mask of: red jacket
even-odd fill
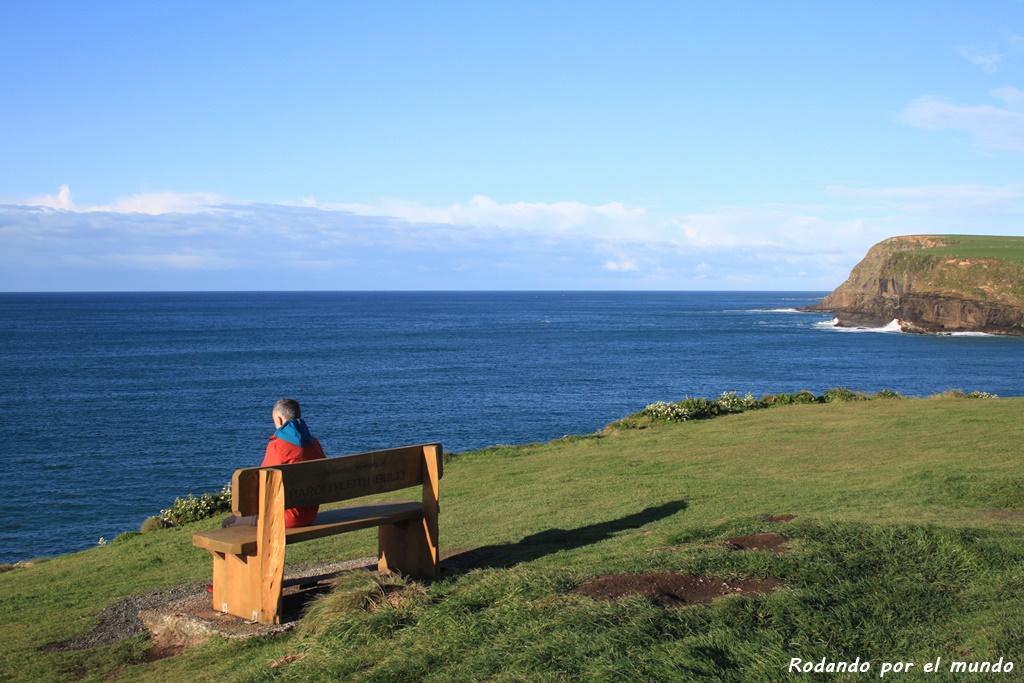
[[[266,467],[301,462],[326,457],[318,440],[314,437],[311,444],[304,446],[296,445],[272,435],[267,446],[266,453],[261,466]],[[306,526],[312,524],[318,512],[318,505],[313,505],[285,510],[285,528],[291,528]]]

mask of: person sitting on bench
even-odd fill
[[[325,458],[324,452],[318,440],[312,436],[305,422],[301,416],[301,407],[296,399],[285,398],[276,402],[272,411],[272,418],[277,429],[270,437],[261,467],[268,467]],[[313,523],[320,506],[312,505],[285,510],[285,528],[293,528],[307,526]],[[221,522],[223,528],[234,526],[257,526],[258,515],[240,516],[231,515]]]

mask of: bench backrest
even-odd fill
[[[442,476],[442,446],[437,443],[403,447],[321,459],[306,462],[275,466],[282,474],[285,508],[291,508],[337,502],[423,485],[423,498],[437,500],[437,482]],[[259,514],[259,473],[263,467],[237,469],[232,480],[232,507],[235,514],[246,516]]]

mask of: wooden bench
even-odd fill
[[[232,478],[232,511],[239,516],[258,515],[258,526],[244,526],[200,532],[193,535],[193,545],[207,549],[213,556],[213,609],[259,623],[279,623],[286,544],[294,543],[376,526],[378,530],[378,570],[396,571],[418,578],[436,578],[438,570],[438,483],[442,475],[442,445],[434,443],[390,449],[265,468],[237,469]],[[422,488],[422,501],[377,501],[331,510],[321,510],[311,526],[285,529],[284,509],[344,501],[418,486]]]

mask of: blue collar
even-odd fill
[[[289,421],[276,430],[274,434],[277,438],[299,446],[307,446],[313,443],[313,439],[306,424],[302,418]]]

